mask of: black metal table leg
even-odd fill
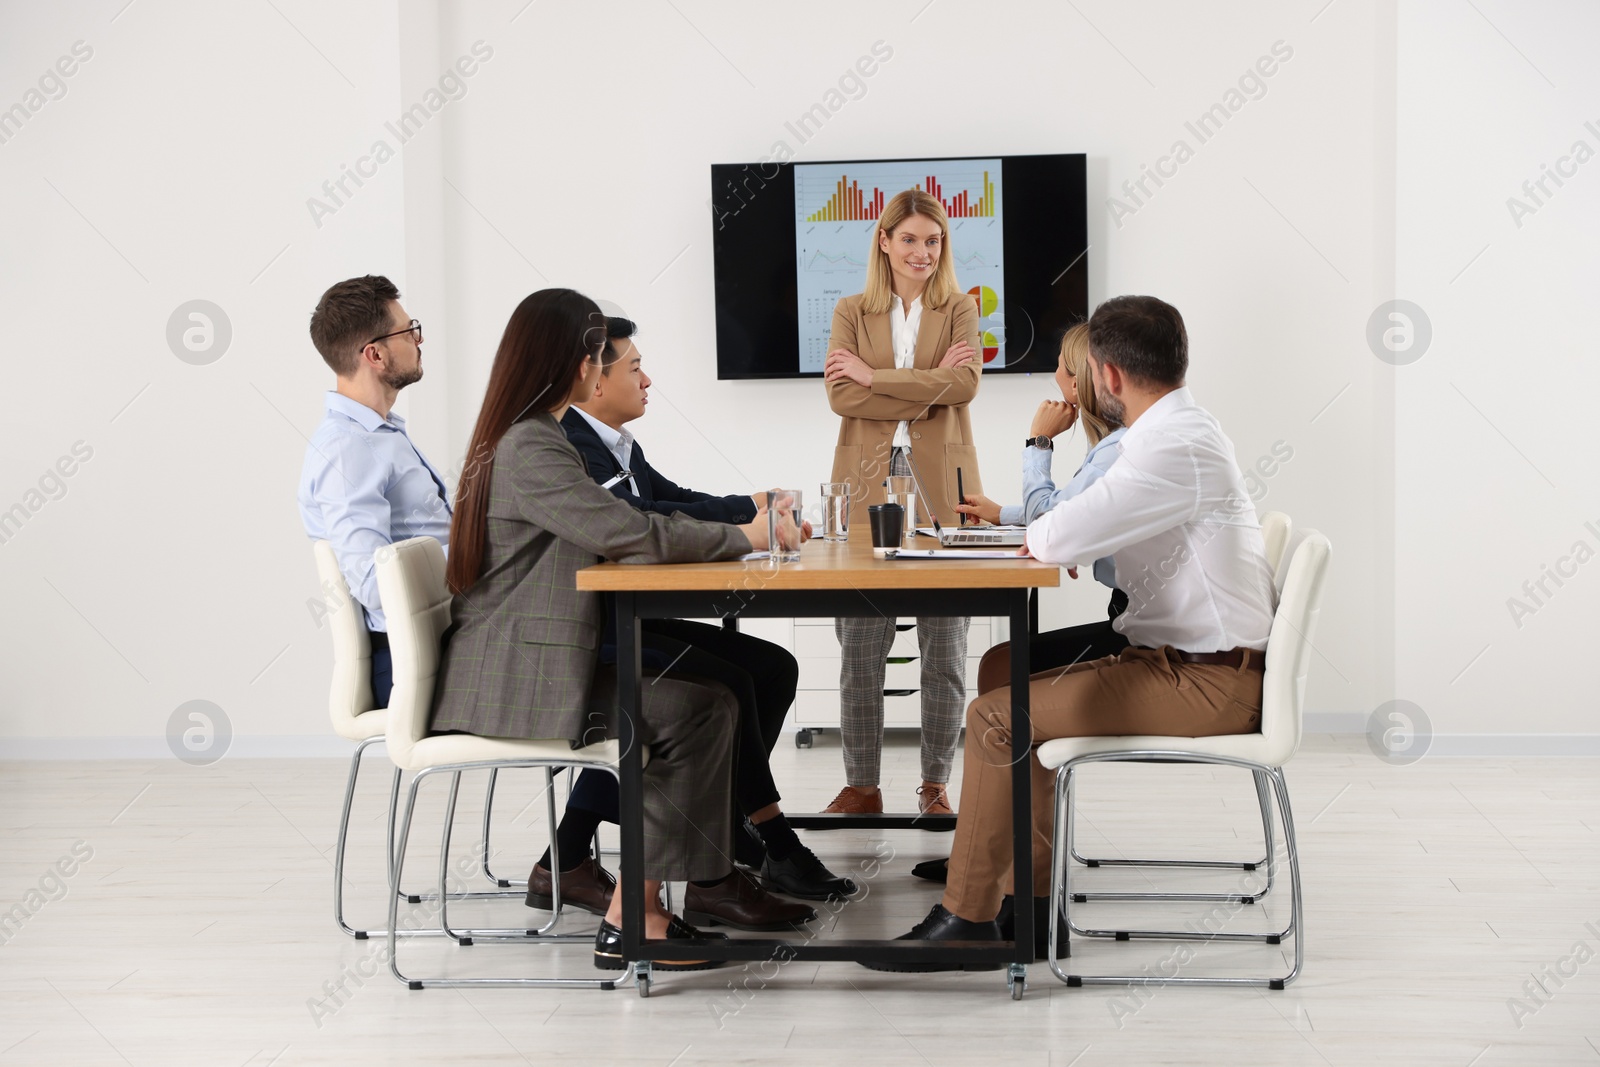
[[[641,630],[634,593],[623,592],[616,595],[618,714],[618,734],[622,752],[620,777],[621,855],[620,890],[622,894],[622,921],[623,959],[630,962],[639,959],[643,938],[645,906],[643,878],[643,759],[637,726],[641,707]]]
[[[1029,638],[1028,595],[1019,590],[1014,597],[1010,614],[1011,633],[1022,637],[1011,641],[1012,800],[1014,864],[1014,932],[1017,962],[1023,965],[1033,962],[1034,912],[1031,902],[1033,886],[1031,786],[1032,760],[1031,696],[1029,687],[1031,642]]]

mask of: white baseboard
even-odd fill
[[[0,738],[0,760],[175,760],[165,737],[124,736],[120,737],[66,737]],[[235,735],[223,759],[227,760],[269,758],[349,758],[356,744],[330,734],[306,735]]]
[[[1435,757],[1487,758],[1506,757],[1600,757],[1600,734],[1538,734],[1485,733],[1479,734],[1434,734],[1426,754]],[[0,761],[103,760],[160,760],[175,759],[164,737],[124,737],[102,737],[0,738]],[[348,760],[355,743],[327,734],[306,735],[241,735],[234,738],[224,759],[336,758]],[[1305,733],[1360,735],[1366,731],[1366,716],[1359,713],[1323,712],[1306,715]]]

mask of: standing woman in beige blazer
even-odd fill
[[[945,524],[957,524],[957,469],[967,494],[982,492],[967,406],[977,393],[981,372],[976,302],[958,288],[947,218],[940,201],[916,188],[897,194],[882,210],[869,254],[865,292],[841,299],[835,309],[824,375],[830,406],[842,419],[831,480],[851,483],[853,523],[865,524],[867,505],[885,501],[884,478],[912,473],[911,456],[927,503]],[[880,784],[885,664],[895,633],[895,618],[875,615],[835,620],[841,648],[841,735],[847,783],[826,811],[836,813],[882,813]],[[969,617],[922,617],[917,620],[920,661],[922,785],[917,790],[920,813],[950,814],[947,789],[965,706],[965,662]]]

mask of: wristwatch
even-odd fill
[[[1043,450],[1053,450],[1053,445],[1051,437],[1046,435],[1040,435],[1025,439],[1025,446],[1029,446]]]

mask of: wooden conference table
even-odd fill
[[[620,735],[623,754],[620,780],[624,959],[632,963],[640,994],[648,997],[652,961],[681,959],[858,961],[862,959],[1005,964],[1012,996],[1021,998],[1026,965],[1033,961],[1033,910],[1016,908],[1014,942],[936,942],[856,940],[808,941],[749,938],[671,941],[643,939],[643,765],[633,734],[641,693],[641,618],[672,618],[898,616],[1009,616],[1012,636],[1029,634],[1028,593],[1034,588],[1059,586],[1059,568],[1026,558],[954,560],[881,560],[873,557],[865,523],[860,523],[847,543],[812,539],[802,547],[800,562],[775,565],[767,561],[648,565],[598,564],[578,572],[577,589],[616,595]],[[1011,659],[1013,766],[1026,766],[1030,753],[1028,641],[1013,643]],[[1013,774],[1014,873],[1017,885],[1032,885],[1030,834],[1032,815],[1028,774]],[[821,815],[790,815],[796,826],[842,825],[902,828],[910,821],[892,816],[854,817],[843,823]]]

